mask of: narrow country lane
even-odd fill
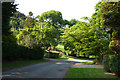
[[[79,65],[73,65],[76,63],[83,62],[92,61],[90,60],[83,60],[79,59],[67,60],[59,60],[46,58],[46,59],[51,61],[48,62],[40,63],[32,65],[27,66],[20,68],[13,69],[2,73],[3,80],[5,78],[62,78],[60,79],[64,78],[64,77],[66,73],[70,67],[76,67],[80,68],[78,67],[82,68],[87,67],[91,67],[95,68],[96,67],[101,67],[98,65],[99,66],[94,65],[90,66],[92,65],[81,65],[77,66]]]
[[[74,62],[70,61],[54,61],[56,60],[48,62],[36,64],[24,67],[15,69],[8,71],[2,73],[2,77],[5,78],[64,78],[65,75],[67,71],[72,65]]]

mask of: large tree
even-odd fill
[[[16,10],[16,4],[15,6],[13,2],[3,2],[2,5],[2,33],[5,34],[9,34],[10,25],[9,27],[9,25],[10,17],[14,15],[13,14]]]
[[[108,30],[108,32],[110,35],[111,42],[110,42],[109,46],[112,51],[117,54],[120,53],[120,2],[109,2],[111,3],[107,2],[103,2],[101,6],[101,11],[102,15],[101,19],[102,17],[101,24],[102,22],[102,27]]]
[[[107,34],[104,29],[100,28],[101,24],[100,22],[101,20],[101,14],[99,10],[100,10],[100,3],[101,5],[100,1],[96,6],[95,8],[96,12],[93,14],[91,18],[85,17],[81,17],[85,20],[87,20],[87,22],[81,22],[79,21],[74,25],[69,28],[68,26],[61,37],[62,40],[61,40],[63,43],[65,47],[65,49],[72,50],[72,51],[76,51],[76,55],[79,56],[84,54],[85,55],[95,55],[100,56],[102,57],[104,53],[104,51],[106,51],[107,50],[109,41],[107,37]]]
[[[15,2],[3,2],[2,5],[2,41],[6,42],[7,41],[13,41],[14,43],[15,38],[12,36],[10,31],[9,31],[11,27],[9,25],[11,15],[12,17],[13,15],[13,14],[16,10],[16,6],[18,6],[13,3]]]
[[[51,24],[53,26],[57,28],[63,27],[62,26],[63,22],[62,13],[58,11],[52,10],[50,11],[48,11],[41,14],[40,19],[41,22],[47,22]]]

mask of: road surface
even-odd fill
[[[27,66],[20,68],[13,69],[2,73],[2,77],[5,78],[64,78],[65,75],[69,68],[74,64],[78,62],[82,62],[91,61],[89,60],[76,60],[78,59],[70,60],[53,60],[52,58],[50,62],[48,62],[40,63]]]

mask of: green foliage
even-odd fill
[[[115,47],[115,42],[113,41],[111,41],[109,45],[109,48],[114,49]]]
[[[22,13],[18,11],[17,10],[14,14],[13,12],[13,17],[18,18],[20,18],[24,20],[26,19],[26,16]]]
[[[116,73],[117,76],[120,76],[120,72],[119,74],[120,70],[120,58],[119,60],[120,55],[107,55],[104,59],[104,68],[106,71]]]
[[[120,44],[116,44],[116,41],[112,40],[109,44],[109,46],[110,50],[117,54],[118,53],[120,52],[119,45]]]
[[[30,10],[29,15],[29,16],[33,16],[33,14]]]
[[[119,25],[119,8],[119,2],[117,3],[104,3],[99,2],[95,7],[95,12],[91,17],[91,18],[86,17],[82,17],[82,19],[86,20],[85,22],[79,21],[75,19],[71,19],[70,21],[66,20],[63,20],[61,12],[52,10],[43,13],[34,18],[33,17],[33,13],[29,11],[29,16],[27,17],[23,14],[19,12],[16,12],[12,18],[11,16],[10,24],[8,27],[9,18],[15,10],[15,5],[11,4],[12,3],[8,4],[10,7],[13,6],[13,12],[11,8],[9,13],[9,10],[6,15],[9,14],[8,16],[2,15],[6,19],[4,20],[3,21],[3,31],[7,30],[3,35],[3,60],[8,60],[29,59],[39,59],[43,58],[44,53],[44,49],[40,49],[43,47],[45,49],[49,47],[53,47],[53,50],[60,42],[65,46],[61,49],[58,49],[62,51],[62,52],[66,52],[74,56],[81,57],[87,57],[87,58],[91,55],[98,56],[98,58],[96,58],[102,62],[103,55],[109,54],[109,53],[111,49],[114,53],[115,50],[118,54],[120,49],[119,46],[119,30],[120,32]],[[108,57],[104,60],[105,64],[105,70],[114,72],[118,75],[119,68],[114,67],[120,64],[118,62],[118,56],[114,56]],[[54,58],[60,57],[59,53],[53,54],[54,53],[49,53],[44,55],[51,57],[47,54],[49,54]],[[9,28],[11,32],[13,32],[10,36],[6,35],[9,31],[8,32]],[[110,33],[110,34],[111,39],[115,39],[110,42],[109,38],[108,37],[108,33]],[[4,4],[3,2],[3,7],[4,9],[7,4],[6,3]],[[7,8],[3,11],[4,14],[7,9]],[[17,39],[17,44],[15,44],[15,43]],[[13,27],[11,28],[11,30],[9,26]],[[110,50],[108,49],[109,46]],[[102,29],[105,28],[107,29]]]
[[[78,21],[74,19],[70,21],[71,22],[66,21],[67,25],[71,26],[70,27],[66,27],[64,32],[62,34],[61,39],[62,44],[63,42],[64,48],[65,49],[70,51],[73,53],[71,53],[72,55],[81,56],[83,55],[87,57],[90,55],[95,55],[102,56],[104,53],[108,48],[109,42],[106,31],[104,29],[100,28],[101,26],[101,17],[100,8],[101,2],[100,2],[96,5],[95,10],[96,10],[94,14],[93,12],[92,18],[84,17],[80,18],[88,21],[86,22],[84,22]],[[72,26],[69,24],[73,22],[74,23]]]
[[[104,60],[104,69],[108,72],[112,71],[111,70],[110,68],[111,66],[111,62],[109,56],[106,56]]]
[[[64,47],[65,46],[60,44],[56,46],[57,51],[63,52],[64,53],[65,52]]]
[[[3,2],[2,5],[2,34],[7,35],[11,32],[9,32],[10,27],[9,24],[10,18],[16,10],[16,6],[18,6],[13,3],[15,2],[10,3],[12,2]]]
[[[54,46],[57,46],[59,42],[60,37],[62,30],[61,32],[61,28],[63,25],[63,20],[61,12],[52,10],[50,11],[48,11],[41,14],[41,16],[39,16],[35,17],[39,19],[40,20],[36,23],[39,28],[41,28],[42,35],[46,36],[42,39],[42,41],[43,39],[42,44],[47,47],[50,46],[54,48],[56,47]]]
[[[2,35],[2,40],[3,42],[16,43],[17,40],[13,34],[9,35]]]
[[[119,30],[117,31],[112,32],[112,39],[119,39],[120,38],[119,35],[120,35]]]
[[[14,56],[16,60],[17,59],[21,58],[22,55],[22,59],[38,59],[38,57],[41,58],[43,57],[43,52],[42,54],[43,50],[42,51],[41,47],[45,48],[46,47],[53,46],[54,48],[58,45],[58,41],[60,38],[61,30],[60,28],[56,28],[56,25],[52,25],[51,23],[46,21],[47,22],[41,22],[35,19],[39,18],[40,17],[36,17],[34,20],[31,16],[33,15],[31,11],[29,14],[31,15],[25,19],[23,19],[23,14],[19,13],[21,12],[16,12],[12,18],[11,16],[10,26],[12,26],[11,31],[12,33],[13,31],[12,35],[16,37],[16,39],[13,38],[13,40],[17,40],[17,44],[3,43],[6,44],[7,44],[5,48],[5,45],[3,45],[5,50],[4,51],[5,55],[2,55],[5,57],[4,60],[8,58],[6,57],[9,57],[8,60],[14,60],[13,58]],[[61,13],[56,11],[52,11],[53,12],[49,14],[53,14],[53,16],[57,16],[60,18],[55,20],[59,20],[62,19],[61,14]],[[11,50],[9,49],[13,50],[9,53],[5,52],[6,49]],[[26,54],[23,54],[19,53],[20,51],[24,51],[22,52]],[[50,18],[54,20],[52,21],[55,22],[54,19],[56,18],[52,17],[54,18]],[[6,36],[2,36],[7,40]],[[13,54],[11,56],[7,55],[9,54]],[[17,54],[19,54],[20,54],[20,58],[19,55],[18,56],[17,58]],[[60,26],[60,22],[58,25]],[[12,38],[11,36],[8,38]],[[56,12],[58,13],[56,14],[55,12]],[[40,53],[38,52],[41,51]],[[18,47],[15,47],[16,46]],[[14,50],[15,49],[17,50]]]
[[[16,43],[16,40],[14,35],[12,34],[11,34],[10,30],[11,26],[9,26],[10,18],[13,14],[15,11],[16,13],[16,7],[17,5],[13,3],[15,2],[10,3],[12,2],[3,2],[2,5],[2,42],[5,42]]]
[[[58,28],[62,27],[63,21],[61,12],[52,10],[50,11],[48,11],[41,14],[40,18],[40,22],[47,22],[51,24],[53,26],[57,28]]]
[[[72,26],[78,23],[79,21],[75,19],[71,19],[69,22],[69,25]]]
[[[2,56],[3,61],[8,60],[15,60],[28,59],[42,59],[43,58],[43,54],[44,52],[40,47],[35,49],[30,49],[26,47],[17,45],[18,44],[12,43],[3,43],[2,46],[3,50],[2,51],[3,55]]]
[[[119,14],[120,16],[120,2],[113,2],[111,3],[107,2],[109,3],[105,2],[101,4],[101,9],[100,10],[102,14],[101,21],[102,27],[104,28],[111,29],[107,32],[110,34],[110,39],[112,39],[112,40],[109,45],[110,49],[116,54],[119,54],[120,50],[119,51],[120,47],[120,43],[119,45],[120,39],[120,35],[119,37],[120,33],[120,26],[119,28],[120,22],[119,24],[120,20],[119,18],[120,18]]]
[[[29,15],[25,20],[24,23],[24,28],[33,28],[35,25],[35,21],[33,17],[32,18],[33,14],[30,10]]]
[[[87,64],[90,64],[91,65],[96,63],[93,61],[87,61],[89,62],[84,62],[76,63],[75,65]]]
[[[11,17],[10,20],[10,26],[16,30],[16,29],[23,28],[24,24],[24,20],[20,17],[19,18],[13,17]],[[13,30],[13,32],[14,32],[14,31]]]
[[[120,2],[107,3],[106,1],[106,3],[102,3],[101,7],[102,17],[102,25],[103,27],[107,27],[115,29],[117,27],[119,27],[120,23],[118,22],[120,22],[119,18],[120,18],[119,14],[120,16],[119,8],[120,10],[120,4],[119,6]]]
[[[68,50],[72,51],[73,50],[77,50],[77,54],[79,54],[83,55],[85,53],[87,55],[93,54],[96,55],[100,55],[97,53],[102,53],[104,49],[105,51],[107,48],[106,43],[108,46],[109,40],[108,42],[107,37],[105,40],[106,34],[105,32],[102,28],[101,30],[98,26],[92,25],[94,26],[89,26],[88,24],[83,22],[79,22],[79,23],[69,28],[66,28],[66,29],[61,37],[62,40],[61,40],[63,44],[65,49]]]
[[[31,28],[19,29],[19,33],[16,37],[19,45],[22,45],[32,49],[32,48],[36,48],[36,46],[40,46],[39,47],[41,46],[40,42],[41,44],[42,35],[40,33],[40,29],[38,29],[34,27],[35,28]]]
[[[36,27],[40,28],[40,32],[42,36],[43,36],[41,41],[43,42],[40,44],[44,44],[42,45],[48,47],[50,46],[54,46],[52,47],[56,48],[54,47],[58,45],[61,33],[61,29],[58,29],[46,22],[42,23],[38,26]]]

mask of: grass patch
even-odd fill
[[[71,57],[65,56],[67,55],[63,55],[59,58],[54,58],[56,59],[58,59],[63,60],[61,59],[66,60],[67,60]]]
[[[104,69],[96,68],[70,68],[67,73],[65,77],[66,78],[117,78],[115,75],[111,75],[111,74],[105,72]]]
[[[4,71],[9,70],[14,68],[23,67],[29,65],[43,62],[47,62],[48,61],[43,59],[41,60],[29,60],[15,61],[9,62],[7,61],[2,63],[2,70]]]
[[[91,65],[96,63],[93,61],[89,61],[87,62],[83,62],[77,63],[74,65],[86,64],[90,64]]]

